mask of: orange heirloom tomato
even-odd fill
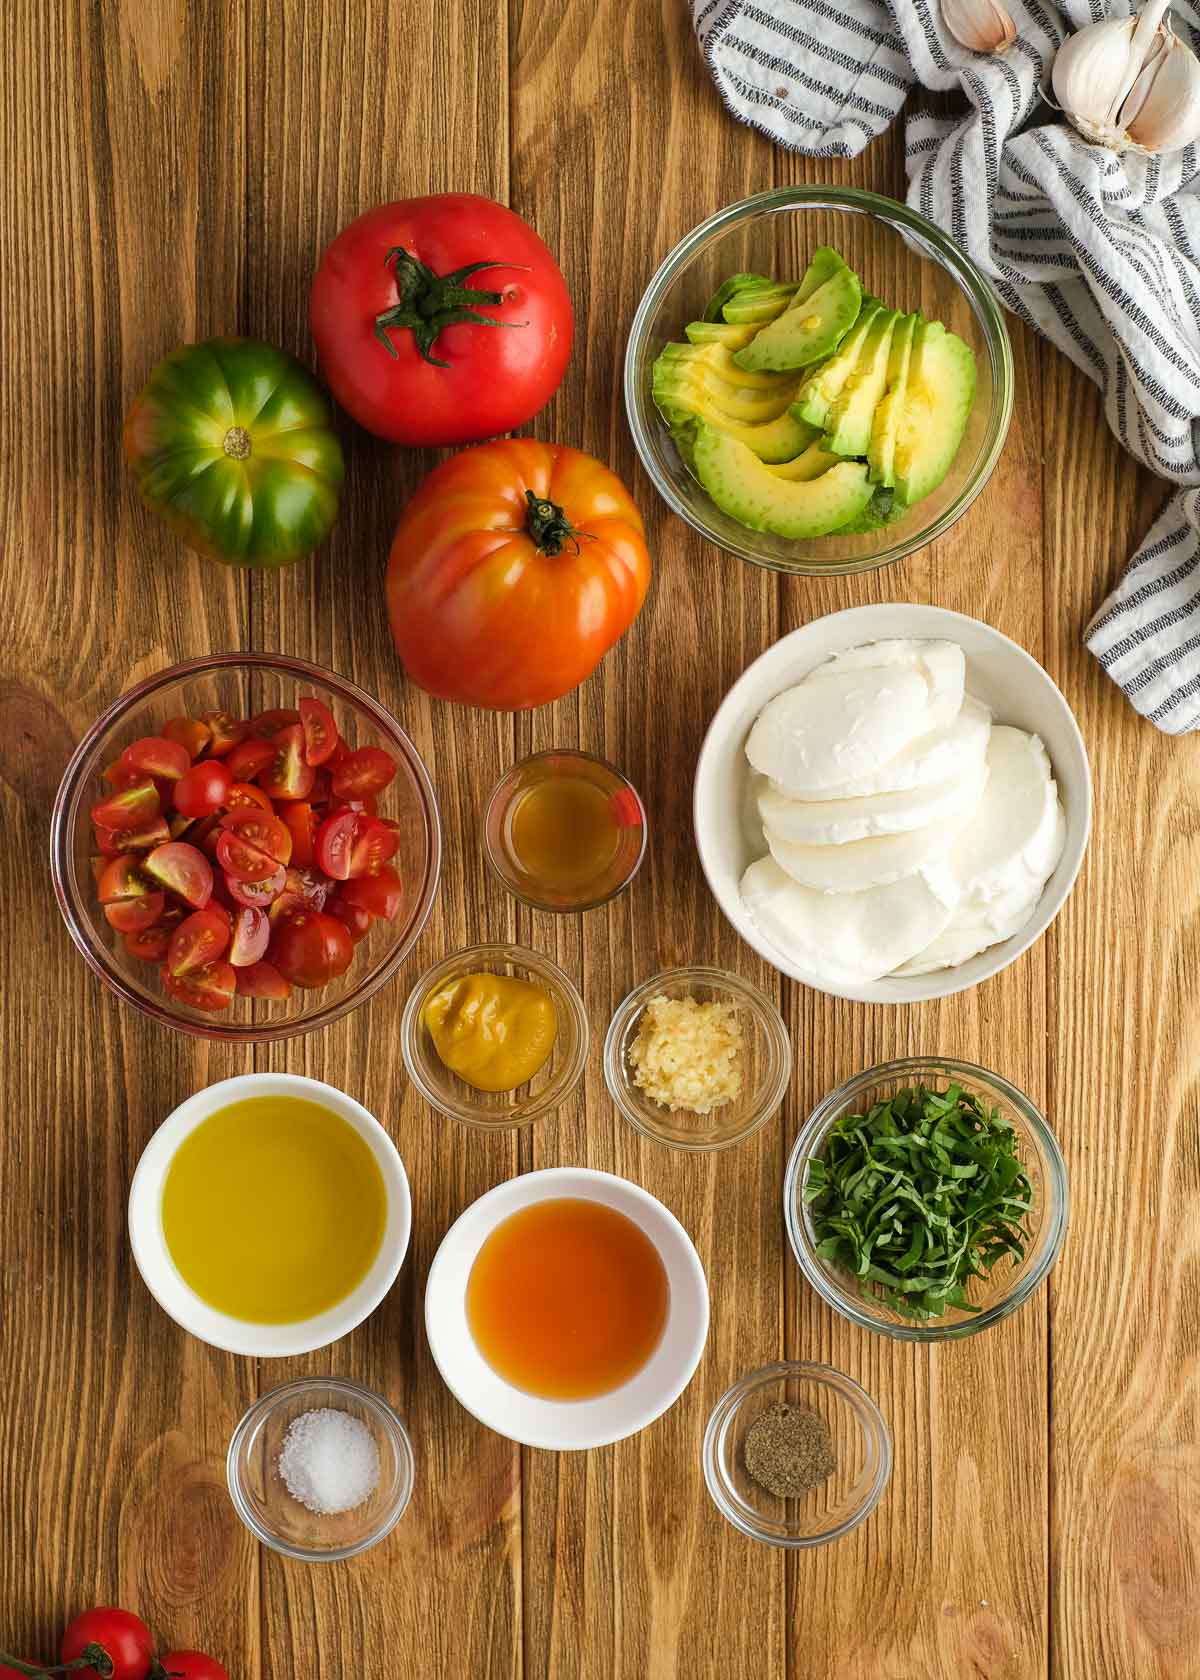
[[[598,460],[572,448],[525,439],[502,439],[460,453],[433,469],[410,501],[393,540],[387,578],[387,597],[393,640],[409,675],[420,687],[441,698],[504,711],[531,708],[553,701],[580,685],[634,620],[644,600],[651,576],[643,519],[619,478]]]

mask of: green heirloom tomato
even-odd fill
[[[229,338],[178,347],[158,363],[125,421],[123,443],[143,498],[193,549],[222,562],[264,568],[295,563],[321,543],[334,524],[344,467],[326,396],[314,377],[291,355],[256,340]]]

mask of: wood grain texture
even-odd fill
[[[0,9],[0,333],[3,613],[0,890],[5,1135],[0,1154],[0,1646],[48,1656],[63,1617],[83,1604],[123,1598],[175,1643],[212,1649],[239,1680],[387,1674],[613,1680],[1191,1680],[1200,1672],[1200,1116],[1198,762],[1194,741],[1167,741],[1138,720],[1081,648],[1081,630],[1162,496],[1114,446],[1092,387],[1042,343],[1016,327],[1017,405],[1006,453],[986,494],[947,538],[899,567],[857,579],[779,580],[713,550],[667,513],[636,463],[619,399],[623,343],[639,294],[666,250],[715,208],[773,183],[846,181],[904,196],[898,134],[847,165],[800,161],[729,119],[702,69],[681,2],[416,0],[20,0]],[[278,577],[241,577],[189,555],[136,503],[119,458],[119,420],[154,360],[176,342],[224,330],[262,335],[312,362],[306,292],[322,247],[346,220],[382,199],[451,188],[491,193],[531,219],[560,257],[577,305],[578,341],[562,391],[530,430],[599,453],[633,484],[652,534],[656,582],[637,626],[578,694],[528,717],[486,717],[430,701],[406,683],[386,637],[380,582],[392,525],[431,458],[378,445],[346,422],[348,488],[335,538],[311,563]],[[690,778],[706,720],[737,673],[779,634],[830,609],[882,600],[935,601],[987,619],[1030,650],[1063,687],[1082,725],[1097,783],[1097,826],[1080,885],[1049,937],[1002,976],[962,998],[895,1012],[849,1006],[782,982],[737,941],[706,894],[690,838]],[[180,1042],[118,1008],[85,970],[47,904],[48,805],[71,746],[105,702],[143,674],[191,654],[244,645],[297,653],[352,676],[397,712],[431,766],[445,819],[448,863],[433,922],[394,985],[328,1033],[248,1055]],[[790,1140],[818,1097],[864,1065],[936,1051],[996,1066],[1047,1107],[1073,1177],[1072,1231],[1049,1288],[1006,1324],[954,1349],[916,1350],[853,1331],[803,1288],[782,1237],[778,1190]],[[320,1356],[258,1367],[190,1342],[151,1304],[126,1255],[124,1201],[134,1161],[157,1122],[188,1091],[253,1065],[311,1072],[362,1098],[396,1137],[412,1178],[417,1229],[401,1282],[362,1330]],[[515,1170],[580,1162],[627,1174],[660,1195],[694,1234],[713,1287],[712,1337],[696,1379],[672,1412],[638,1439],[584,1456],[520,1452],[474,1423],[438,1381],[422,1332],[423,1279],[442,1233],[473,1197]],[[400,1010],[420,969],[447,951],[485,937],[516,937],[555,956],[583,986],[595,1039],[584,1088],[533,1134],[490,1139],[450,1127],[409,1094],[396,1045]],[[895,1476],[874,1519],[836,1547],[785,1559],[734,1534],[704,1494],[698,1446],[711,1403],[741,1373],[785,1352],[835,1363],[876,1395],[896,1436]],[[259,1391],[303,1370],[348,1373],[389,1395],[409,1420],[418,1457],[418,1494],[390,1542],[351,1565],[305,1570],[253,1547],[223,1493],[223,1453],[238,1414]],[[603,1089],[599,1044],[616,1001],[657,969],[698,958],[734,968],[778,997],[795,1037],[796,1074],[783,1115],[736,1152],[692,1159],[643,1142],[618,1119]],[[519,913],[483,870],[478,813],[492,781],[517,755],[574,743],[615,760],[635,778],[651,812],[651,852],[632,892],[586,919]]]

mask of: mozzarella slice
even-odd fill
[[[837,654],[793,688],[769,701],[750,731],[745,750],[752,766],[794,797],[819,798],[850,783],[879,775],[881,768],[920,738],[948,726],[962,707],[965,664],[961,648],[946,642],[888,641]]]
[[[947,726],[929,732],[872,773],[823,791],[820,796],[823,800],[864,797],[915,788],[949,780],[969,772],[971,765],[985,759],[991,727],[991,713],[983,703],[967,694],[957,718]]]
[[[959,904],[945,929],[898,972],[916,974],[958,964],[1020,931],[1035,911],[1048,880],[1059,862],[1065,842],[1065,818],[1047,754],[1039,738],[1012,727],[994,727],[988,754],[989,779],[977,813],[949,855],[945,868],[960,892]]]
[[[970,815],[979,803],[987,777],[986,757],[982,749],[961,774],[949,780],[857,798],[799,802],[783,794],[764,778],[755,777],[758,813],[763,826],[779,839],[801,845],[842,845],[882,835],[893,835],[944,822],[955,823],[960,815]]]
[[[955,900],[953,883],[935,870],[913,876],[900,882],[852,894],[826,894],[799,886],[769,856],[751,865],[742,877],[741,894],[748,912],[767,940],[819,981],[856,985],[881,978],[930,944],[947,925]]]

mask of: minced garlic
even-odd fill
[[[629,1054],[634,1083],[654,1102],[673,1111],[688,1109],[703,1115],[739,1097],[742,1089],[743,1033],[734,1004],[699,1001],[691,997],[673,999],[660,994],[650,1000],[643,1011]]]

